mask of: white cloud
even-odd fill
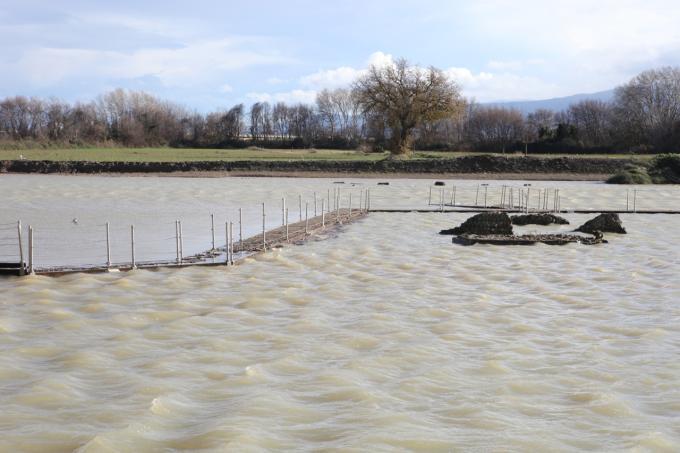
[[[457,68],[453,67],[444,71],[450,78],[459,84],[465,96],[482,102],[508,100],[519,100],[549,98],[560,95],[560,90],[558,85],[546,82],[537,77],[525,76],[507,72],[494,73],[490,72],[484,72],[474,73],[466,68]]]
[[[319,71],[315,73],[305,76],[300,79],[300,84],[305,87],[317,89],[329,88],[330,89],[344,87],[350,85],[363,71],[350,67],[339,67],[341,68]]]
[[[317,90],[341,88],[348,86],[359,77],[365,73],[368,67],[373,66],[379,67],[394,64],[394,60],[393,56],[379,51],[371,54],[367,60],[364,68],[356,68],[345,66],[333,69],[319,71],[308,75],[301,78],[299,82],[304,87]]]
[[[540,59],[529,59],[525,60],[492,60],[487,63],[487,67],[492,70],[503,71],[515,71],[515,72],[530,68],[531,66],[535,66],[544,64],[546,60]]]
[[[447,76],[459,84],[464,96],[483,102],[491,101],[532,99],[553,97],[561,94],[558,86],[544,81],[537,77],[524,76],[505,69],[520,65],[499,63],[491,66],[504,70],[498,72],[488,71],[474,72],[468,68],[460,67],[452,67],[444,70]],[[344,66],[338,68],[323,70],[301,77],[298,82],[300,87],[291,91],[270,93],[266,92],[255,92],[247,94],[247,98],[253,101],[270,102],[311,103],[315,101],[317,92],[323,89],[330,89],[347,87],[358,77],[365,73],[369,65],[385,65],[394,64],[394,58],[390,55],[380,52],[375,52],[366,60],[365,67],[359,68]],[[521,66],[541,63],[537,60],[521,62]]]
[[[245,97],[254,102],[267,102],[271,103],[282,102],[289,104],[303,103],[307,104],[311,104],[315,102],[317,92],[313,90],[296,89],[291,91],[274,93],[258,92],[252,92],[247,94]]]
[[[460,87],[476,87],[485,81],[493,80],[493,74],[486,72],[482,72],[475,74],[470,70],[466,68],[459,68],[453,67],[444,71],[447,76],[462,86]]]
[[[378,51],[375,52],[369,57],[367,66],[374,66],[378,67],[392,65],[394,64],[394,57],[390,54],[386,54],[382,52]]]
[[[208,80],[223,73],[258,65],[286,63],[288,59],[279,55],[242,49],[243,40],[231,39],[193,42],[177,48],[144,48],[130,52],[68,48],[40,48],[27,50],[16,65],[16,69],[37,85],[53,85],[71,77],[91,76],[129,79],[150,76],[156,77],[167,87]]]
[[[227,84],[223,84],[223,85],[219,87],[219,92],[224,93],[229,93],[233,92],[233,88],[231,85]]]
[[[518,72],[525,74],[541,74],[543,78],[560,84],[566,93],[608,88],[623,82],[643,69],[668,64],[677,64],[677,56],[680,52],[680,29],[677,25],[680,14],[680,2],[665,0],[574,0],[567,2],[536,0],[479,0],[466,6],[463,12],[476,33],[489,43],[505,42],[504,51],[487,65],[491,70]],[[526,55],[539,58],[535,60],[505,59],[508,52],[514,55]],[[493,44],[488,48],[493,52]]]
[[[287,80],[276,77],[269,77],[266,82],[271,85],[279,85],[287,83]]]
[[[120,28],[142,33],[170,37],[178,37],[187,33],[185,32],[194,27],[187,27],[185,22],[185,27],[178,27],[177,24],[168,22],[155,17],[152,19],[146,19],[142,17],[131,16],[113,13],[102,14],[98,13],[88,13],[78,12],[73,17],[77,23],[85,23],[102,27]]]

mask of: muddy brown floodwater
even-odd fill
[[[608,235],[609,244],[595,246],[459,247],[437,232],[461,223],[468,214],[372,214],[324,240],[278,249],[234,267],[173,269],[59,277],[0,278],[0,451],[76,451],[87,452],[316,450],[523,451],[680,451],[680,278],[680,216],[622,214],[627,236]],[[151,245],[143,253],[173,253],[172,232],[159,227],[182,217],[187,223],[187,249],[203,249],[210,238],[209,213],[233,220],[235,209],[244,208],[251,233],[261,227],[261,201],[271,205],[267,222],[280,223],[280,197],[286,196],[292,217],[297,214],[297,195],[325,194],[335,180],[126,178],[0,175],[3,198],[0,225],[21,219],[35,227],[39,259],[46,264],[65,258],[88,261],[101,259],[101,223],[107,220],[122,231],[132,222]],[[374,180],[360,180],[354,190],[372,187],[374,208],[427,206],[428,180],[399,180],[379,187]],[[562,207],[625,208],[625,190],[593,183],[544,183],[561,189]],[[678,186],[639,188],[637,207],[677,208]],[[476,181],[459,182],[458,197],[475,198]],[[516,228],[521,232],[568,231],[570,226]],[[564,214],[574,227],[593,216]]]

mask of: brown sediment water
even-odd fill
[[[680,284],[677,278],[680,216],[621,214],[628,236],[606,235],[610,243],[602,246],[456,247],[437,231],[460,224],[468,214],[372,214],[320,240],[274,250],[234,267],[171,269],[125,273],[0,279],[0,451],[18,451],[301,450],[554,451],[595,450],[677,451],[680,447],[679,412]],[[0,224],[20,219],[35,226],[39,238],[61,237],[88,260],[100,258],[100,221],[124,225],[134,222],[139,230],[182,217],[186,221],[187,247],[203,248],[210,239],[209,213],[236,220],[235,210],[242,206],[251,233],[261,227],[261,201],[270,206],[266,222],[281,224],[280,197],[286,195],[291,222],[299,219],[297,194],[310,201],[313,193],[332,192],[335,180],[111,178],[2,176],[0,186],[4,195]],[[428,182],[401,180],[382,188],[369,181],[373,207],[420,207],[427,202]],[[625,193],[595,183],[560,184],[566,207],[625,205]],[[640,192],[638,202],[663,208],[677,206],[678,187],[668,186]],[[566,232],[593,216],[565,213],[571,226],[515,227],[518,233]],[[145,252],[165,252],[166,230],[157,228]],[[459,196],[474,197],[476,182],[460,183]],[[49,249],[40,258],[47,262],[58,257]]]

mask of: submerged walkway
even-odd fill
[[[130,271],[136,269],[152,269],[176,267],[203,266],[221,266],[238,264],[247,258],[274,248],[280,248],[288,244],[300,244],[311,238],[330,231],[337,230],[340,226],[354,222],[364,217],[369,213],[365,210],[356,209],[350,210],[346,208],[333,211],[312,218],[265,231],[264,236],[260,234],[239,241],[234,239],[230,250],[229,245],[182,258],[178,260],[148,261],[117,263],[94,265],[35,267],[34,274],[39,275],[58,276],[73,273],[93,273]]]

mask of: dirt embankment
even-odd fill
[[[591,177],[595,175],[612,175],[622,170],[632,160],[579,157],[532,157],[466,156],[452,159],[359,161],[239,161],[231,162],[209,161],[183,162],[102,162],[80,161],[36,161],[22,160],[0,161],[0,172],[9,173],[19,173],[106,174],[110,173],[139,174],[149,173],[158,174],[180,173],[187,174],[213,173],[240,175],[248,174],[274,176],[290,174],[299,174],[312,175],[316,173],[334,174],[415,175],[421,174],[434,175],[459,174],[492,175],[496,174],[511,175],[587,175]]]

